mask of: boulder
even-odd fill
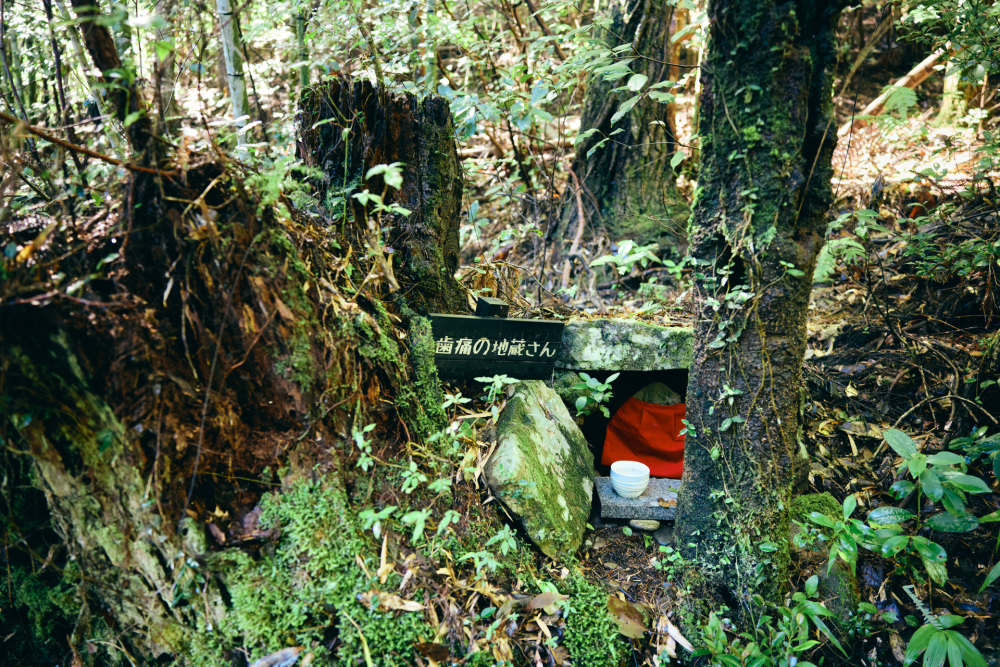
[[[486,478],[495,496],[521,521],[528,536],[544,554],[557,560],[571,556],[579,549],[590,512],[593,490],[594,465],[593,456],[583,435],[557,393],[540,381],[527,381],[517,384],[498,420],[497,429],[498,444],[485,469]]]

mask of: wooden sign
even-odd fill
[[[435,360],[440,378],[449,379],[465,379],[502,374],[519,379],[547,379],[551,375],[556,357],[560,349],[564,323],[546,320],[431,314],[430,318],[435,342]]]

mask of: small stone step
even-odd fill
[[[676,513],[677,494],[681,481],[677,479],[657,478],[650,479],[649,486],[639,498],[627,499],[620,496],[614,491],[610,477],[595,477],[595,484],[600,502],[600,517],[607,519],[634,519],[673,520]]]

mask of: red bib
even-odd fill
[[[608,426],[601,462],[606,466],[620,460],[635,460],[648,465],[652,477],[682,478],[684,445],[684,436],[678,433],[685,427],[680,421],[686,416],[685,404],[663,405],[648,403],[633,397],[629,399],[617,410]]]

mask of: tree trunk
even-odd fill
[[[174,12],[175,0],[157,0],[155,13],[167,22],[167,27],[156,27],[156,42],[153,46],[152,53],[154,59],[154,83],[157,102],[157,109],[160,132],[165,134],[173,132],[178,126],[179,106],[175,95],[176,61],[175,52],[171,50],[161,57],[160,42],[175,44],[173,37],[173,30],[170,25],[171,17]]]
[[[247,122],[247,116],[249,112],[249,106],[242,55],[242,42],[239,27],[238,16],[234,13],[231,0],[216,0],[220,26],[222,47],[228,84],[233,112],[234,121],[237,128],[242,128]],[[244,133],[237,133],[237,142],[240,146],[245,143],[246,138]]]
[[[309,67],[307,63],[308,57],[308,51],[305,41],[307,18],[304,10],[299,9],[294,17],[296,36],[296,41],[298,48],[298,59],[300,62],[298,70],[299,87],[303,90],[309,86],[310,78]]]
[[[702,71],[701,122],[702,162],[690,233],[690,252],[697,261],[696,285],[699,307],[687,396],[687,435],[683,480],[678,504],[677,535],[683,555],[695,563],[693,582],[734,610],[746,609],[752,593],[776,600],[788,582],[788,507],[792,486],[792,460],[801,454],[798,427],[808,304],[815,258],[822,242],[826,213],[831,201],[831,158],[837,127],[831,127],[831,84],[835,59],[834,29],[843,1],[712,0],[709,5],[710,45]]]
[[[121,70],[123,66],[110,31],[107,27],[99,22],[100,16],[97,0],[70,0],[74,10],[81,22],[80,26],[85,46],[95,65],[104,75],[103,79],[113,93],[115,116],[122,123],[128,122],[126,132],[134,151],[139,154],[145,151],[152,137],[152,126],[146,110],[146,106],[137,86],[135,72],[121,83],[119,79],[108,78],[106,73],[113,70]]]
[[[410,286],[400,297],[408,307],[420,313],[434,312],[467,313],[468,301],[454,277],[459,265],[459,231],[462,193],[462,181],[449,102],[435,95],[419,99],[411,94],[388,93],[383,108],[376,91],[369,82],[334,80],[304,92],[299,118],[300,129],[299,156],[308,165],[320,168],[324,174],[319,190],[320,200],[343,237],[365,255],[369,252],[384,253],[398,282]],[[351,196],[364,190],[383,196],[385,205],[398,204],[409,210],[409,215],[385,214],[380,219]],[[396,163],[404,165],[401,189],[387,188],[382,176],[364,179],[372,166]],[[366,221],[380,227],[374,231],[381,243],[365,232]]]
[[[629,238],[641,244],[663,241],[682,232],[687,209],[674,191],[674,176],[669,161],[677,146],[669,105],[646,98],[615,124],[610,123],[620,104],[635,94],[629,90],[612,93],[612,89],[623,86],[626,80],[608,82],[595,73],[589,77],[580,126],[581,131],[597,127],[597,132],[578,145],[572,169],[584,186],[582,202],[588,222],[599,223],[614,242]],[[625,57],[640,56],[630,64],[633,72],[648,76],[648,86],[670,78],[670,28],[675,10],[666,0],[611,0],[606,9],[612,23],[605,36],[609,48],[631,43],[634,49],[618,55]],[[563,238],[571,238],[578,225],[579,208],[575,195],[577,184],[571,181],[564,196],[564,209],[559,229]],[[588,158],[587,152],[603,138],[623,129]]]

